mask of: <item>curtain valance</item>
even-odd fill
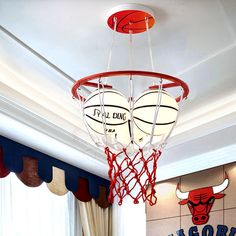
[[[85,202],[90,201],[93,197],[99,206],[105,208],[109,206],[107,199],[107,195],[109,191],[109,181],[100,177],[52,157],[26,146],[2,136],[0,136],[0,178],[6,177],[10,172],[14,172],[21,181],[26,185],[30,187],[36,187],[42,184],[42,182],[46,182],[49,190],[58,195],[66,194],[67,190],[72,191],[76,198]]]

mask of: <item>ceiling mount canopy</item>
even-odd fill
[[[115,7],[109,11],[107,23],[110,28],[120,33],[122,33],[129,34],[129,33],[133,34],[145,32],[147,29],[146,23],[148,22],[148,29],[149,29],[154,26],[155,21],[154,12],[149,8],[143,5],[137,4],[126,4]]]

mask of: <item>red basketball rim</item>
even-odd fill
[[[96,79],[107,78],[105,77],[127,76],[134,76],[132,75],[150,77],[158,79],[162,79],[172,82],[170,83],[166,83],[162,85],[163,89],[167,88],[178,87],[182,87],[183,91],[183,95],[176,98],[177,103],[178,102],[182,99],[184,99],[188,97],[189,91],[188,85],[183,81],[175,77],[165,74],[155,72],[143,71],[125,70],[127,71],[114,71],[104,72],[87,76],[82,78],[76,82],[72,88],[72,92],[73,96],[74,97],[83,101],[85,100],[85,98],[79,95],[77,91],[81,86],[90,87],[99,87],[100,85],[99,83],[93,82],[89,82]],[[159,88],[159,85],[153,85],[155,86],[150,86],[149,89],[155,89]],[[104,88],[112,88],[112,85],[103,85]]]

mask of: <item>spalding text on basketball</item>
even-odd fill
[[[110,112],[106,112],[102,113],[101,110],[97,109],[94,109],[93,116],[101,117],[103,116],[108,119],[112,118],[115,119],[124,120],[125,122],[126,118],[126,113],[121,113],[113,112],[111,115]]]

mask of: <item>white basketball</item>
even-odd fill
[[[131,121],[128,121],[127,126],[122,126],[121,128],[116,135],[116,141],[119,141],[122,145],[126,147],[127,145],[131,144],[131,135],[132,137],[131,128]],[[133,126],[133,139],[134,143],[138,145],[134,147],[138,148],[138,146],[142,148],[145,145],[150,142],[150,135],[147,134],[141,131],[134,123]],[[158,143],[161,139],[163,137],[158,136],[154,136],[156,137],[153,137],[152,144],[154,144]],[[111,143],[113,143],[112,141]]]
[[[142,147],[148,145],[148,147],[151,143],[152,146],[155,146],[159,144],[163,137],[161,136],[163,135],[157,136],[153,136],[152,140],[151,137],[151,136],[143,132],[135,125],[138,132],[136,132],[135,137],[135,141],[142,149]]]
[[[123,139],[128,139],[127,135],[129,134],[128,130],[128,120],[130,119],[129,104],[127,100],[119,91],[112,89],[101,89],[99,95],[99,90],[92,92],[87,98],[84,104],[84,118],[87,125],[90,129],[99,134],[104,135],[105,133],[112,136],[112,139],[116,138],[119,142]]]
[[[152,133],[153,123],[155,123],[154,134],[156,136],[165,134],[169,133],[173,126],[176,121],[178,111],[179,107],[175,99],[165,91],[160,91],[157,89],[155,90],[149,90],[142,93],[136,100],[134,105],[133,116],[135,125],[143,132],[149,135]],[[160,98],[160,105],[156,120],[154,121],[155,116],[156,106],[159,100]]]

